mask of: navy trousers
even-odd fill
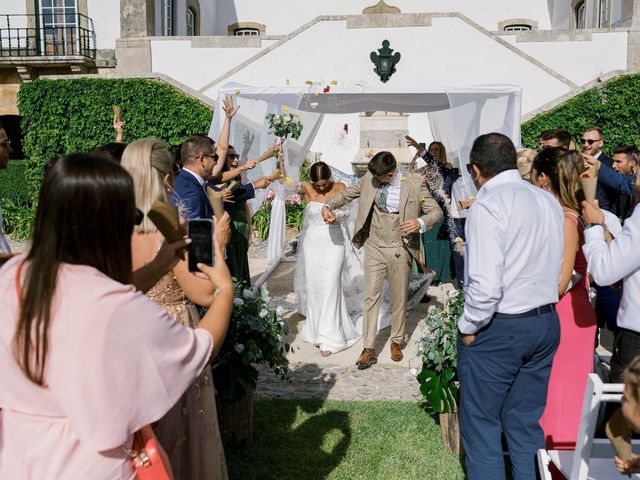
[[[466,347],[458,337],[458,355],[457,366],[460,383],[460,429],[466,456],[467,479],[472,480],[505,480],[505,469],[502,450],[501,438],[503,431],[506,438],[515,480],[536,480],[536,457],[537,449],[545,448],[544,436],[539,420],[545,408],[552,361],[559,343],[560,327],[556,311],[515,319],[495,318],[477,334],[475,341]]]

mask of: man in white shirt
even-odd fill
[[[9,158],[12,151],[11,147],[11,143],[6,133],[1,124],[0,125],[0,169],[6,169],[8,165]],[[3,231],[2,218],[2,213],[0,209],[0,253],[9,253],[11,252],[9,244],[4,235]]]
[[[505,433],[515,480],[536,478],[535,456],[537,449],[545,447],[544,436],[539,421],[545,407],[552,360],[559,343],[560,326],[555,309],[562,257],[563,235],[563,212],[558,202],[548,193],[522,180],[517,169],[516,153],[513,143],[504,135],[493,133],[477,137],[471,149],[469,171],[479,191],[466,220],[465,281],[465,309],[458,323],[458,374],[460,381],[460,423],[469,480],[500,480],[506,478],[501,443],[501,433]]]

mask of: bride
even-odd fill
[[[343,265],[349,249],[353,249],[346,226],[348,211],[343,211],[337,223],[325,224],[321,213],[323,205],[337,193],[345,189],[345,184],[331,181],[331,170],[325,162],[316,162],[310,166],[309,175],[311,182],[302,182],[301,191],[306,202],[302,232],[299,239],[298,258],[295,283],[300,313],[306,316],[306,321],[301,333],[302,339],[319,347],[323,356],[328,356],[347,348],[357,342],[360,336],[356,323],[350,316],[342,286]]]

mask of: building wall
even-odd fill
[[[361,14],[364,8],[375,4],[378,0],[324,0],[320,2],[305,0],[218,0],[218,34],[224,34],[221,28],[236,21],[245,22],[249,21],[267,24],[267,35],[285,35],[320,15],[348,15]],[[387,4],[400,8],[403,13],[442,12],[460,12],[492,32],[498,28],[498,23],[506,19],[517,18],[529,18],[538,22],[540,29],[552,28],[548,4],[548,0],[491,0],[489,9],[487,2],[464,0],[387,0]]]
[[[2,3],[0,5],[0,14],[26,14],[27,12],[26,0],[2,0]]]
[[[94,27],[96,34],[96,49],[114,49],[116,39],[120,37],[120,4],[119,0],[87,0],[87,16],[93,20]]]

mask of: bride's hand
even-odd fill
[[[322,215],[325,222],[326,223],[334,223],[336,220],[336,216],[334,212],[330,210],[328,206],[323,206],[322,209]]]

